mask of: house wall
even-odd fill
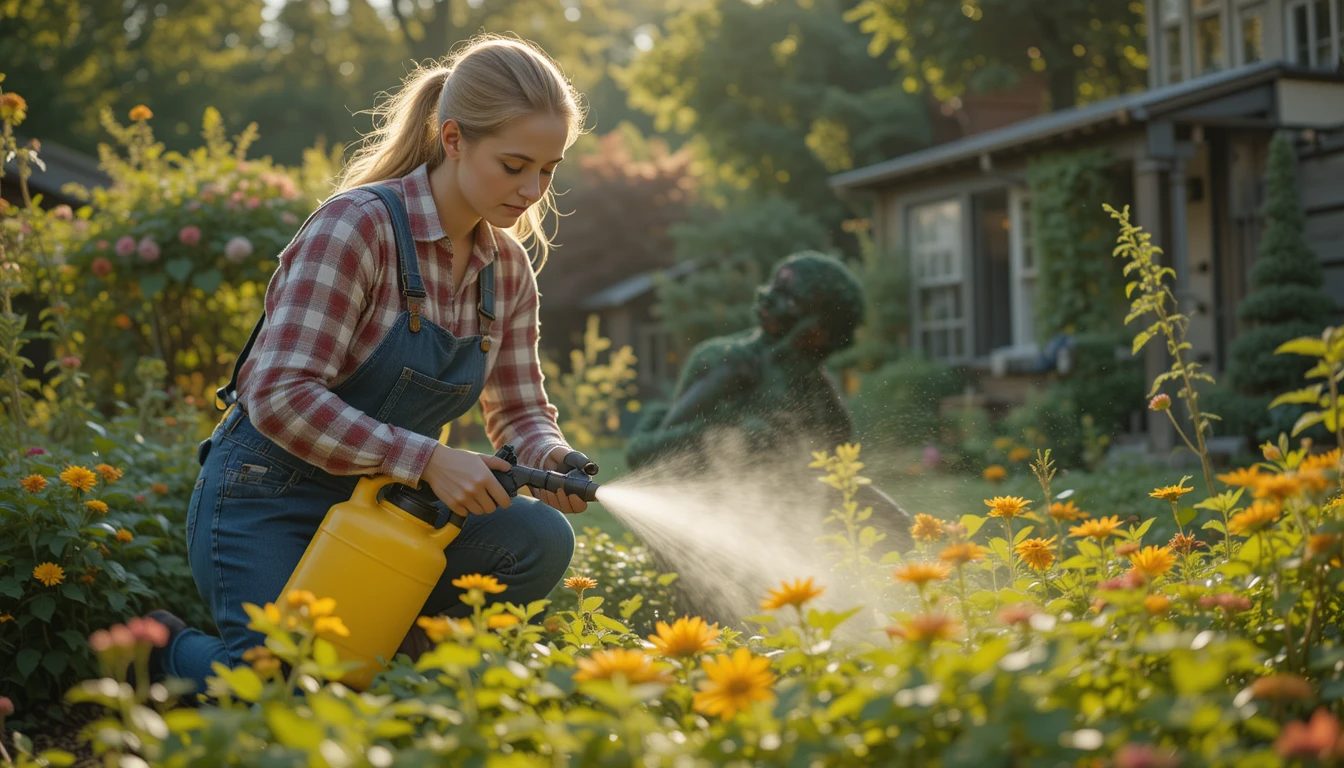
[[[1305,237],[1325,269],[1325,289],[1344,309],[1344,140],[1338,140],[1333,148],[1307,152],[1301,158],[1298,169],[1300,200],[1307,217]]]
[[[1192,346],[1193,359],[1207,367],[1216,366],[1216,330],[1214,316],[1215,297],[1213,280],[1214,270],[1214,192],[1210,177],[1211,161],[1210,145],[1204,141],[1195,147],[1195,155],[1187,164],[1187,218],[1186,222],[1187,234],[1186,249],[1189,268],[1186,278],[1187,294],[1179,297],[1181,311],[1189,316],[1190,322],[1187,332],[1187,340]]]

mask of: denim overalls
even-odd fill
[[[275,602],[330,507],[349,498],[359,476],[334,476],[294,456],[261,434],[236,402],[198,452],[202,467],[190,501],[186,531],[189,561],[197,587],[209,605],[221,638],[190,628],[176,635],[163,655],[165,674],[193,680],[203,693],[213,661],[236,667],[247,650],[262,643],[262,635],[249,629],[242,604]],[[401,198],[388,186],[365,187],[379,196],[389,209],[397,248],[401,293],[405,306],[395,324],[353,374],[331,390],[345,402],[382,422],[437,438],[443,425],[468,411],[477,401],[485,382],[488,336],[459,338],[417,315],[425,295],[408,216]],[[469,515],[459,537],[445,551],[449,565],[422,613],[467,616],[472,609],[461,604],[451,580],[468,573],[492,574],[508,588],[498,599],[522,604],[545,597],[563,576],[573,554],[574,532],[562,513],[534,499],[519,496],[508,506],[488,515]],[[494,319],[494,262],[479,271],[479,312],[482,330]],[[234,399],[238,374],[264,321],[264,315],[235,364],[233,381],[220,392],[228,403]]]

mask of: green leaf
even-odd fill
[[[1171,654],[1170,660],[1172,681],[1177,692],[1182,695],[1196,695],[1204,693],[1221,684],[1226,676],[1226,670],[1221,660],[1212,654],[1197,654],[1187,651],[1176,651]]]
[[[669,585],[678,578],[678,574],[674,573],[665,573],[658,576],[656,580],[660,586],[667,586]]]
[[[54,676],[58,676],[64,673],[68,666],[69,659],[69,655],[66,651],[54,650],[45,654],[42,659],[42,666]]]
[[[223,273],[219,270],[214,268],[195,273],[191,281],[192,285],[208,295],[214,294],[222,284],[223,280]]]
[[[1316,424],[1327,421],[1328,412],[1322,411],[1304,413],[1297,421],[1294,426],[1292,432],[1293,436],[1297,436],[1302,431]],[[1327,423],[1327,427],[1331,426]]]
[[[968,538],[974,535],[983,525],[987,518],[971,514],[966,514],[961,517],[959,523],[967,529],[966,535]]]
[[[619,621],[604,614],[599,613],[592,615],[592,619],[595,624],[611,631],[628,634],[630,629],[624,624]]]
[[[1220,520],[1209,520],[1200,527],[1204,530],[1213,530],[1221,534],[1225,534],[1226,532],[1223,522]]]
[[[1034,529],[1034,526],[1029,525],[1022,528],[1022,529],[1014,534],[1013,544],[1015,546],[1020,543],[1028,537]]]
[[[166,275],[162,273],[150,273],[141,276],[138,281],[141,290],[146,300],[152,299],[155,295],[159,293],[167,286],[168,280]]]
[[[1176,517],[1182,527],[1190,524],[1198,516],[1198,511],[1192,507],[1182,507],[1177,512]]]
[[[49,622],[54,612],[56,605],[55,599],[50,595],[43,594],[34,599],[29,607],[32,614],[44,622]]]
[[[165,262],[163,266],[165,272],[175,281],[180,284],[185,284],[192,271],[194,265],[193,260],[187,257],[183,257]]]
[[[635,612],[639,610],[643,603],[643,598],[642,594],[637,594],[632,597],[624,601],[619,604],[619,612],[622,619],[629,621]]]
[[[37,667],[42,657],[42,652],[34,648],[24,648],[18,652],[15,658],[15,666],[22,678],[26,680]]]
[[[255,702],[261,697],[264,686],[262,680],[251,667],[244,666],[234,669],[229,669],[217,661],[212,664],[212,669],[218,677],[222,678],[236,697],[249,702]]]
[[[38,756],[49,765],[59,768],[74,765],[76,759],[73,754],[63,750],[57,749],[49,749],[44,751]]]
[[[318,723],[311,719],[303,717],[293,710],[284,705],[277,704],[267,709],[266,716],[272,732],[278,742],[285,746],[310,751],[315,750],[325,738],[325,729]]]
[[[121,612],[127,606],[127,600],[126,595],[116,592],[106,594],[106,598],[109,607],[113,613]]]
[[[1318,384],[1294,391],[1284,393],[1275,398],[1267,407],[1271,409],[1283,404],[1302,404],[1315,405],[1320,404],[1323,389],[1323,385]]]
[[[1275,354],[1295,354],[1319,358],[1326,355],[1326,346],[1323,339],[1311,337],[1300,337],[1283,343],[1275,350]]]
[[[590,612],[595,610],[603,604],[605,598],[598,596],[586,598],[582,603],[582,610],[586,612]]]

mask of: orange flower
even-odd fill
[[[1060,522],[1076,522],[1077,520],[1090,517],[1089,513],[1085,512],[1078,508],[1072,500],[1065,502],[1055,502],[1051,504],[1048,510],[1050,517]]]
[[[575,576],[564,579],[564,586],[569,589],[579,592],[596,587],[598,583],[593,579],[586,576]]]
[[[46,586],[51,587],[61,584],[64,580],[65,574],[64,570],[60,566],[50,562],[43,562],[35,567],[32,572],[32,577]]]
[[[1057,537],[1046,538],[1033,538],[1024,540],[1015,547],[1015,552],[1032,568],[1039,571],[1047,570],[1053,563],[1056,558],[1053,549]]]
[[[1253,490],[1253,496],[1258,499],[1272,499],[1279,502],[1297,495],[1302,489],[1301,478],[1294,473],[1281,473],[1277,474],[1262,474],[1257,480]]]
[[[494,630],[503,629],[518,625],[521,619],[511,614],[503,613],[490,616],[487,620],[487,628]]]
[[[986,550],[982,547],[969,541],[950,545],[943,550],[939,556],[942,561],[956,566],[960,566],[983,559]]]
[[[109,512],[109,507],[104,501],[95,499],[84,502],[84,506],[91,510],[94,514],[101,515],[105,515]]]
[[[1031,454],[1030,449],[1018,446],[1012,449],[1009,453],[1009,459],[1011,462],[1018,463],[1028,460]]]
[[[1228,521],[1228,531],[1235,535],[1249,536],[1268,527],[1278,520],[1282,513],[1281,509],[1278,504],[1262,500],[1257,500],[1247,509],[1237,513]]]
[[[669,626],[666,622],[658,621],[655,626],[656,634],[647,636],[649,640],[661,654],[666,657],[692,657],[713,649],[719,637],[720,630],[717,624],[709,624],[701,617],[681,617]]]
[[[1167,547],[1149,546],[1130,556],[1132,568],[1145,577],[1150,579],[1160,577],[1169,571],[1175,562],[1175,557]]]
[[[1144,598],[1144,605],[1145,609],[1149,614],[1154,616],[1164,614],[1170,609],[1172,602],[1169,598],[1164,595],[1158,594],[1151,594]]]
[[[1198,548],[1207,546],[1205,542],[1199,541],[1193,533],[1178,533],[1173,535],[1168,545],[1172,550],[1184,554],[1189,554]]]
[[[761,602],[761,608],[765,610],[775,610],[787,605],[792,605],[800,609],[805,604],[823,593],[825,587],[814,587],[813,578],[809,577],[805,580],[799,579],[790,584],[786,581],[781,583],[778,589],[769,590],[768,597]]]
[[[244,652],[241,660],[251,665],[252,669],[260,676],[265,677],[279,670],[281,666],[280,660],[274,656],[270,650],[263,646],[256,646]]]
[[[1303,472],[1311,470],[1332,471],[1338,471],[1341,451],[1338,447],[1324,453],[1305,457],[1297,469]]]
[[[921,513],[916,515],[914,523],[911,528],[911,534],[914,539],[935,542],[941,539],[944,534],[944,527],[942,522],[931,515]]]
[[[928,582],[946,579],[951,570],[945,565],[935,563],[913,562],[894,570],[893,575],[896,580],[904,583],[913,584],[922,589]]]
[[[1001,482],[1007,478],[1007,472],[1005,468],[996,464],[985,468],[982,474],[983,479],[992,483],[996,483]]]
[[[634,684],[656,682],[670,682],[671,678],[666,671],[653,665],[653,660],[642,651],[629,649],[616,648],[596,652],[590,657],[577,659],[578,672],[573,675],[573,679],[580,682],[596,680],[608,680],[619,675],[629,683]]]
[[[132,319],[127,315],[123,313],[116,316],[114,320],[117,327],[122,330],[129,330],[133,325]]]
[[[166,495],[169,491],[168,485],[161,483],[156,483],[150,486],[150,491],[158,495]]]
[[[17,93],[7,92],[0,95],[0,120],[17,124],[25,119],[27,106],[24,98]]]
[[[1175,485],[1167,486],[1156,489],[1149,493],[1149,497],[1161,499],[1173,503],[1177,503],[1182,496],[1194,490],[1192,487],[1184,487],[1185,477],[1181,482]]]
[[[20,482],[20,486],[27,492],[33,494],[39,493],[47,487],[47,479],[41,475],[33,474],[23,478]]]
[[[469,638],[475,634],[475,628],[469,619],[457,619],[449,617],[436,617],[422,616],[417,619],[416,623],[434,643],[440,643],[447,639],[456,637]]]
[[[735,717],[738,712],[749,708],[754,701],[773,702],[775,698],[772,687],[777,677],[770,669],[770,659],[752,655],[747,648],[738,648],[732,655],[722,654],[703,660],[701,666],[707,678],[699,683],[700,690],[694,694],[693,707],[695,711],[729,720]]]
[[[84,492],[90,491],[96,484],[98,478],[93,472],[82,466],[69,466],[59,474],[60,480],[71,487]]]
[[[1229,473],[1217,475],[1217,479],[1229,486],[1234,487],[1254,487],[1264,474],[1257,467],[1243,467]]]
[[[989,516],[1010,520],[1026,511],[1029,503],[1025,498],[1006,496],[997,496],[984,502],[990,509]]]
[[[1282,757],[1287,759],[1312,760],[1326,764],[1339,753],[1339,744],[1341,727],[1337,718],[1324,708],[1316,709],[1309,723],[1294,721],[1285,723],[1275,744],[1275,750]]]
[[[1250,687],[1253,697],[1277,701],[1309,701],[1315,697],[1315,692],[1310,682],[1299,676],[1291,674],[1275,674],[1259,678],[1253,681]]]
[[[1328,555],[1337,554],[1341,540],[1341,534],[1313,534],[1309,537],[1306,548],[1307,557],[1313,559]]]
[[[103,478],[104,482],[110,484],[115,482],[121,478],[123,474],[121,470],[104,463],[101,463],[95,466],[94,470]]]
[[[937,640],[951,639],[959,635],[960,627],[957,621],[943,614],[923,614],[912,617],[898,626],[889,627],[885,630],[890,637],[902,639],[912,643],[929,644]]]
[[[1078,526],[1070,527],[1070,536],[1091,538],[1100,541],[1114,535],[1120,524],[1118,516],[1110,516],[1086,521]]]
[[[145,105],[138,105],[130,110],[129,117],[131,121],[136,122],[147,121],[153,118],[153,112]]]
[[[134,540],[134,536],[129,530],[122,528],[124,529],[118,529],[115,535],[115,539],[120,543],[129,543]]]
[[[468,574],[453,580],[450,584],[464,590],[478,589],[485,593],[494,594],[502,593],[507,589],[506,585],[500,584],[495,577],[481,574]]]
[[[1117,544],[1115,548],[1115,555],[1118,557],[1128,557],[1141,549],[1141,544],[1137,542],[1127,542],[1122,544]]]

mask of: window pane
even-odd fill
[[[1167,83],[1173,83],[1179,82],[1183,79],[1182,64],[1181,32],[1179,27],[1169,27],[1164,31],[1165,41],[1167,76]]]
[[[1216,71],[1223,68],[1223,44],[1221,22],[1221,16],[1214,15],[1200,19],[1196,22],[1196,39],[1197,67],[1199,72],[1203,73]]]
[[[1263,59],[1263,7],[1258,6],[1244,9],[1241,14],[1241,45],[1242,63],[1252,63]]]
[[[1290,12],[1290,32],[1292,44],[1293,62],[1303,65],[1309,65],[1311,61],[1311,44],[1309,19],[1310,9],[1308,5],[1302,4],[1292,8]]]
[[[1333,62],[1332,41],[1329,0],[1316,0],[1314,4],[1315,23],[1314,28],[1314,39],[1315,57],[1312,63],[1318,66],[1327,67]]]
[[[1334,17],[1336,40],[1337,44],[1336,51],[1338,65],[1344,66],[1344,0],[1336,0]]]

